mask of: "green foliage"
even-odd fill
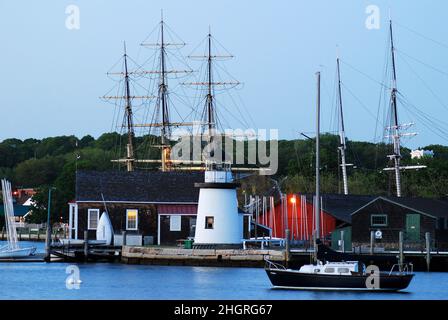
[[[54,181],[59,175],[64,165],[64,158],[60,156],[52,157],[48,156],[41,159],[32,159],[26,160],[18,164],[15,169],[15,177],[16,179],[15,184],[20,186],[27,187],[32,187],[44,185],[47,185]]]
[[[117,133],[105,133],[97,139],[87,135],[79,139],[74,136],[49,137],[41,140],[35,139],[6,139],[0,143],[0,178],[5,177],[13,182],[14,186],[33,187],[39,190],[34,197],[35,205],[29,219],[33,222],[45,222],[47,217],[48,191],[49,186],[57,188],[52,192],[51,218],[53,223],[67,217],[67,203],[75,198],[75,169],[107,170],[117,167],[110,160],[124,154],[128,136]],[[254,176],[241,180],[243,184],[242,189],[249,194],[268,192],[275,184],[271,178],[280,181],[283,192],[293,192],[312,193],[315,189],[315,139],[304,139],[302,140],[278,140],[278,173],[273,177],[260,177]],[[390,146],[385,144],[375,144],[367,142],[347,141],[347,162],[353,164],[349,169],[349,189],[352,194],[394,194],[393,177],[381,170],[389,164],[387,156],[390,152]],[[403,164],[418,165],[426,165],[427,169],[403,172],[403,193],[407,196],[439,197],[448,195],[448,146],[431,145],[424,148],[435,152],[434,158],[425,158],[418,160],[411,160],[409,154],[410,150],[402,148]],[[322,192],[329,193],[339,193],[342,188],[340,168],[338,162],[338,136],[324,133],[321,137],[321,162]],[[160,157],[160,149],[150,148],[152,144],[157,143],[157,137],[151,136],[135,137],[135,150],[137,158],[155,159]],[[246,141],[244,157],[247,161],[247,149],[254,147]]]

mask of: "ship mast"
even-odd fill
[[[190,55],[189,58],[206,61],[206,70],[205,81],[201,82],[195,82],[183,83],[181,84],[192,86],[204,86],[207,88],[206,101],[203,113],[203,117],[202,121],[204,126],[206,126],[208,130],[208,140],[210,144],[213,140],[213,136],[216,134],[217,120],[217,114],[215,104],[215,98],[214,93],[215,87],[219,86],[224,87],[231,86],[233,87],[239,85],[239,81],[216,81],[213,76],[213,66],[216,59],[230,59],[234,56],[230,54],[217,54],[212,52],[213,42],[213,38],[210,27],[207,35],[206,54],[204,55]]]
[[[391,109],[393,121],[393,126],[391,126],[394,154],[389,156],[390,159],[394,161],[394,166],[397,197],[401,197],[401,183],[400,162],[401,158],[400,143],[400,136],[398,119],[397,104],[397,81],[396,74],[395,55],[395,51],[393,39],[393,34],[392,21],[390,21],[390,39],[391,47],[392,69],[393,74],[392,75],[391,104]]]
[[[338,94],[339,116],[339,131],[340,143],[338,149],[340,153],[341,157],[341,161],[340,166],[342,170],[343,184],[344,194],[347,195],[349,194],[348,186],[347,171],[347,167],[352,165],[346,163],[346,146],[345,129],[343,112],[342,95],[341,85],[340,64],[340,59],[338,54],[337,61],[337,66],[338,88]]]
[[[417,133],[401,133],[401,130],[405,128],[411,127],[413,123],[399,125],[397,103],[397,96],[398,92],[397,85],[396,63],[392,21],[391,19],[389,28],[390,34],[391,55],[392,63],[392,83],[390,105],[391,103],[391,125],[386,128],[390,133],[387,137],[392,138],[393,146],[393,154],[388,156],[389,160],[393,160],[393,167],[383,169],[386,171],[394,171],[395,176],[396,192],[396,197],[402,197],[401,174],[401,170],[406,170],[426,168],[426,166],[401,166],[400,164],[402,156],[401,153],[401,137],[406,136],[415,136]]]
[[[172,126],[191,126],[194,124],[182,122],[175,123],[171,122],[170,117],[168,81],[168,74],[192,73],[192,70],[167,70],[167,47],[181,47],[185,46],[185,43],[174,43],[166,42],[165,37],[165,24],[162,13],[160,24],[160,43],[141,43],[142,46],[155,47],[159,50],[160,58],[159,70],[144,71],[138,73],[149,75],[152,74],[159,74],[159,80],[156,104],[156,113],[161,115],[160,123],[142,124],[136,124],[135,127],[151,127],[160,128],[160,145],[157,147],[161,148],[161,160],[142,160],[138,162],[150,163],[161,162],[161,167],[162,171],[166,171],[171,170],[174,163],[171,159],[171,147],[170,143]]]
[[[170,157],[170,146],[169,141],[170,137],[169,133],[170,129],[168,125],[169,121],[169,111],[167,101],[167,88],[166,67],[165,63],[166,55],[164,37],[164,28],[163,15],[161,21],[161,30],[160,57],[160,71],[160,81],[158,95],[158,107],[162,114],[161,133],[161,149],[162,171],[166,171]]]
[[[215,126],[216,126],[215,122],[214,107],[213,103],[212,84],[212,65],[211,46],[211,42],[212,38],[210,29],[209,28],[208,41],[208,52],[207,63],[208,83],[207,106],[207,116],[210,141],[214,133]]]
[[[124,101],[124,118],[122,127],[126,128],[127,132],[126,157],[122,159],[113,160],[111,162],[124,163],[128,172],[134,171],[136,162],[140,162],[135,157],[135,152],[134,139],[135,135],[134,130],[133,116],[132,99],[151,99],[155,97],[151,96],[137,96],[131,94],[131,75],[136,73],[128,70],[128,61],[130,58],[127,53],[126,47],[126,43],[124,43],[123,63],[121,72],[108,72],[107,75],[112,76],[119,76],[123,78],[124,90],[123,95],[105,95],[100,98],[104,100],[115,100]]]
[[[126,163],[127,171],[129,172],[134,171],[134,135],[133,116],[130,93],[130,88],[128,68],[127,59],[126,47],[126,43],[124,43],[124,64],[125,68],[124,72],[125,84],[125,98],[126,104],[125,109],[125,113],[127,129],[128,141],[126,150],[127,152]]]

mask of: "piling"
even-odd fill
[[[344,232],[342,229],[340,233],[341,239],[341,249],[342,253],[345,253],[345,245],[344,236]]]
[[[86,262],[88,258],[88,231],[84,231],[84,258]]]
[[[47,224],[46,235],[45,253],[45,261],[50,262],[50,258],[51,254],[50,252],[51,240],[51,228],[50,224]]]
[[[401,273],[403,269],[404,257],[403,250],[403,246],[404,236],[403,231],[400,231],[399,234],[399,270]]]
[[[376,232],[372,231],[370,233],[370,254],[373,255],[374,253],[374,247],[375,241],[374,243],[375,237],[375,233]]]
[[[431,244],[430,233],[428,232],[425,233],[426,247],[426,259],[427,269],[428,273],[430,271],[431,253]]]
[[[126,246],[126,231],[122,231],[122,245],[125,246]]]
[[[290,255],[290,231],[291,230],[287,229],[285,231],[286,242],[285,240],[285,261],[286,267],[289,267]]]

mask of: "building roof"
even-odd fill
[[[336,218],[344,222],[351,223],[351,213],[360,207],[371,201],[374,197],[370,196],[358,195],[337,195],[332,194],[328,195],[323,195],[322,200],[322,209],[326,211],[332,215]]]
[[[22,217],[26,215],[30,210],[30,207],[17,204],[14,204],[13,206],[14,212],[14,216]],[[4,216],[4,208],[3,203],[0,203],[0,216]]]
[[[421,198],[397,197],[358,195],[324,194],[322,194],[322,210],[323,210],[337,219],[347,223],[351,223],[351,216],[372,203],[380,199],[408,208],[411,210],[436,218],[441,217],[448,217],[448,200],[442,199]],[[307,201],[312,204],[313,201],[313,195],[307,195]]]
[[[384,200],[420,213],[426,215],[430,216],[434,218],[443,218],[448,217],[448,200],[441,199],[419,198],[408,198],[388,197],[384,197],[380,196],[373,199],[368,203],[354,211],[351,215],[358,213],[364,208],[373,203],[379,200]]]
[[[373,200],[376,196],[356,195],[327,194],[322,194],[322,210],[326,212],[338,220],[347,223],[351,223],[351,213]],[[307,201],[312,204],[314,195],[308,194],[307,197]]]
[[[199,189],[194,186],[195,183],[204,181],[204,172],[182,172],[174,171],[170,172],[152,171],[136,171],[132,172],[116,171],[77,171],[76,176],[76,202],[102,202],[102,193],[106,202],[132,202],[161,203],[197,203],[199,196]]]

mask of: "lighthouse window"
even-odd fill
[[[130,209],[126,210],[126,229],[129,230],[137,230],[138,228],[138,210],[134,209]]]
[[[213,229],[214,227],[214,217],[209,216],[205,218],[205,229]]]

